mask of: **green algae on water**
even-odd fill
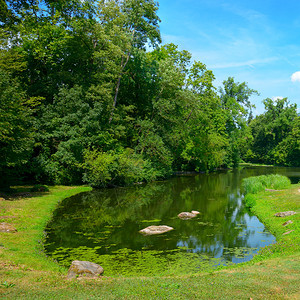
[[[154,250],[136,251],[125,248],[114,251],[110,254],[98,255],[96,248],[90,248],[83,246],[74,249],[66,248],[59,248],[53,253],[52,257],[65,267],[69,267],[73,260],[83,260],[92,261],[100,265],[104,268],[106,276],[138,276],[142,275],[149,276],[166,276],[184,274],[194,274],[200,272],[208,272],[216,269],[221,266],[233,264],[221,258],[214,258],[207,255],[183,251],[189,249],[182,247],[179,249],[175,249],[168,251],[160,251]]]

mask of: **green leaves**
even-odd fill
[[[201,61],[192,61],[192,54],[185,50],[179,50],[175,44],[160,45],[159,18],[157,14],[158,3],[152,0],[51,1],[21,1],[6,1],[0,8],[3,13],[0,34],[0,56],[1,82],[0,125],[0,156],[5,168],[14,168],[28,162],[28,176],[39,180],[67,184],[80,183],[84,172],[88,182],[98,182],[101,186],[115,181],[113,174],[117,174],[118,184],[130,184],[136,180],[147,180],[169,176],[175,170],[188,170],[207,171],[223,166],[237,166],[242,158],[256,159],[260,155],[278,163],[298,164],[299,122],[294,123],[294,107],[285,108],[285,99],[273,106],[272,100],[264,100],[269,113],[255,119],[251,124],[253,138],[248,125],[251,119],[253,106],[250,102],[250,97],[258,92],[249,88],[245,82],[239,84],[230,76],[224,83],[218,94],[214,85],[215,75]],[[268,141],[267,154],[263,154],[263,141]],[[92,165],[93,161],[99,164],[95,170]],[[147,51],[147,43],[154,49]],[[124,149],[132,149],[129,155]],[[123,165],[121,170],[115,161]],[[255,148],[249,149],[252,142]],[[105,175],[105,167],[109,175]],[[87,171],[83,168],[85,162]]]
[[[300,165],[299,156],[300,151],[299,146],[299,116],[297,116],[297,109],[296,104],[289,104],[288,98],[273,100],[267,97],[264,101],[266,112],[256,117],[250,124],[254,140],[253,141],[252,151],[253,151],[256,157],[252,161],[280,164],[278,165],[298,166]]]
[[[135,154],[132,149],[126,148],[122,152],[118,153],[112,151],[108,152],[104,152],[95,150],[85,152],[83,166],[85,170],[83,180],[92,186],[97,187],[115,186],[132,184],[138,182],[155,180],[157,173],[151,166],[150,162],[143,159],[141,155]]]
[[[33,141],[32,137],[33,135],[31,115],[30,107],[26,106],[26,102],[25,93],[20,88],[17,82],[10,77],[7,73],[0,69],[0,186],[7,186],[10,179],[11,169],[19,167],[27,162],[31,153]]]

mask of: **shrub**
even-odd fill
[[[39,184],[34,186],[29,190],[32,192],[49,192],[49,188],[48,187],[44,185]]]
[[[112,152],[105,152],[94,150],[85,152],[83,166],[85,170],[83,177],[83,181],[94,187],[121,186],[132,184],[136,182],[153,180],[159,176],[159,172],[153,167],[150,161],[146,160],[139,154],[134,153],[133,149],[123,149],[123,151],[119,153]]]

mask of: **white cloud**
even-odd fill
[[[293,73],[291,77],[291,81],[294,82],[298,82],[296,81],[300,82],[300,71],[296,71],[298,72]]]
[[[280,100],[284,99],[284,97],[280,96],[274,96],[276,97],[272,97],[272,99],[273,101]]]

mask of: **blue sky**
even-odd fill
[[[259,91],[261,96],[253,96],[250,101],[257,106],[255,114],[264,113],[264,106],[261,101],[266,98],[287,97],[291,103],[296,103],[299,111],[300,105],[300,0],[290,0],[246,0],[160,0],[158,14],[162,21],[160,27],[163,43],[173,43],[178,45],[180,50],[185,49],[192,53],[194,59],[205,63],[208,69],[212,70],[216,77],[215,86],[222,86],[222,81],[231,76],[238,82],[247,82],[249,87]]]

